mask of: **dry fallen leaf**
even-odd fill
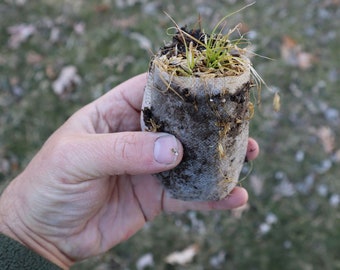
[[[251,175],[250,178],[250,184],[255,194],[256,195],[258,196],[262,194],[264,183],[264,179],[263,179],[256,175]]]
[[[287,36],[283,36],[282,40],[281,49],[281,56],[284,61],[289,65],[298,67],[301,69],[305,70],[311,67],[316,62],[316,58],[313,54],[303,51],[301,45],[297,43],[294,39],[289,36],[285,35]]]
[[[330,127],[326,126],[323,126],[317,129],[311,129],[311,133],[315,134],[320,140],[324,150],[327,154],[332,153],[335,147],[335,137],[334,133]]]
[[[54,68],[52,65],[48,64],[45,69],[46,76],[51,80],[54,80],[56,77],[57,76]]]
[[[293,39],[289,36],[283,36],[282,40],[281,49],[281,56],[286,63],[292,65],[297,65],[296,58],[297,51],[301,49],[300,48],[295,40]]]
[[[52,87],[54,92],[59,96],[63,96],[68,93],[72,90],[74,86],[80,84],[81,80],[80,76],[77,73],[77,68],[73,66],[67,66],[62,69],[62,70],[58,78],[53,82]]]
[[[104,13],[110,10],[111,6],[110,8],[110,5],[106,4],[97,4],[95,7],[95,11],[99,13]]]
[[[199,248],[197,244],[193,244],[181,251],[176,251],[172,253],[165,258],[165,262],[172,265],[176,264],[180,265],[184,265],[191,262],[196,254],[198,253]]]
[[[134,40],[139,44],[140,48],[144,49],[148,51],[151,49],[152,45],[151,41],[145,36],[141,34],[136,32],[133,32],[129,34],[130,38]]]
[[[324,0],[322,4],[323,7],[335,6],[334,7],[340,6],[340,0]]]
[[[43,56],[33,51],[31,51],[27,53],[26,58],[26,62],[31,65],[35,65],[41,63],[43,60]]]
[[[29,37],[35,33],[36,29],[34,25],[30,24],[20,24],[12,26],[11,26],[7,28],[7,32],[10,34],[10,38],[8,42],[9,47],[13,49],[17,49],[20,45],[22,43],[26,41]]]
[[[75,23],[73,26],[73,29],[75,33],[79,35],[83,35],[85,32],[85,23],[81,22],[77,22],[79,23]]]
[[[314,55],[313,54],[302,51],[299,51],[297,55],[297,59],[298,67],[303,70],[310,69],[308,68],[312,67],[312,66],[316,59]]]
[[[143,255],[137,260],[136,265],[136,269],[139,270],[144,270],[146,268],[152,267],[154,266],[154,262],[153,255],[150,253],[148,253]]]
[[[137,24],[137,20],[136,16],[129,16],[131,17],[117,18],[113,18],[112,21],[113,27],[116,28],[123,29],[123,30],[133,26]]]

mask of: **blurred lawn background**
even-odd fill
[[[339,43],[340,0],[319,0],[279,1],[259,0],[256,4],[228,19],[228,28],[242,22],[241,30],[251,42],[255,53],[274,59],[253,58],[254,66],[271,88],[280,93],[282,105],[279,114],[272,111],[272,94],[263,89],[261,107],[256,109],[256,114],[251,124],[251,135],[260,143],[261,153],[250,176],[241,183],[250,193],[249,204],[244,208],[233,211],[208,213],[190,212],[179,215],[162,215],[129,240],[103,255],[75,265],[72,269],[304,269],[340,269],[340,140]],[[0,0],[0,183],[2,187],[21,171],[51,133],[76,110],[131,76],[147,71],[151,56],[169,37],[165,32],[173,25],[163,12],[169,13],[179,25],[193,26],[201,14],[203,27],[207,32],[224,16],[246,5],[250,1],[220,0],[189,0],[185,1],[145,0],[106,0],[96,1],[74,0],[54,1]],[[192,245],[196,246],[195,256],[184,265],[166,263],[165,258],[175,251],[180,251]],[[65,83],[58,87],[55,81]]]

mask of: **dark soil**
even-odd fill
[[[176,55],[175,47],[176,49],[178,54],[180,54],[185,55],[186,51],[186,46],[189,46],[190,42],[192,42],[194,47],[196,47],[198,51],[199,50],[203,50],[206,48],[201,44],[203,43],[204,45],[206,37],[207,38],[209,38],[209,35],[202,32],[201,29],[194,29],[188,30],[186,26],[184,26],[178,31],[176,33],[173,37],[171,43],[164,46],[160,49],[161,55],[167,55],[168,57],[169,58]]]

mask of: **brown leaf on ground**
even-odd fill
[[[110,10],[110,6],[107,4],[97,4],[95,7],[95,11],[99,13],[103,13],[108,11]]]
[[[264,185],[264,179],[256,175],[251,175],[250,178],[250,183],[251,187],[256,195],[258,196],[262,194],[263,189]]]
[[[136,269],[138,270],[142,270],[152,268],[154,267],[154,259],[152,254],[150,253],[146,253],[139,258],[136,263]]]
[[[20,45],[20,44],[24,42],[37,31],[34,25],[30,24],[17,24],[19,25],[14,25],[7,28],[7,32],[11,35],[8,42],[8,46],[13,49],[17,49]]]
[[[43,59],[43,56],[33,51],[29,52],[28,53],[26,56],[26,62],[31,65],[35,65],[41,63]]]
[[[77,68],[74,66],[67,66],[62,69],[62,70],[58,78],[53,82],[52,87],[54,91],[58,96],[62,96],[62,97],[71,92],[76,85],[80,84],[81,80],[80,76],[77,73]]]
[[[150,39],[143,35],[137,32],[133,32],[129,34],[129,37],[138,43],[139,47],[148,51],[152,48],[152,44],[150,40]]]
[[[335,145],[335,137],[334,133],[330,127],[326,126],[323,126],[317,129],[313,128],[310,130],[312,134],[315,134],[319,139],[323,147],[324,151],[328,154],[332,153],[334,151]]]
[[[131,17],[119,18],[114,18],[112,21],[113,27],[119,29],[126,29],[130,27],[135,26],[137,24],[137,20],[136,16],[129,16]]]
[[[325,0],[322,2],[322,6],[325,7],[333,6],[337,7],[335,6],[340,6],[340,0]]]
[[[311,68],[316,60],[315,56],[313,54],[301,51],[300,51],[297,56],[298,67],[303,70],[305,70]]]
[[[297,43],[298,42],[291,37],[287,35],[286,35],[282,37],[281,52],[281,56],[284,61],[289,65],[299,67],[300,69],[305,70],[311,68],[316,61],[317,60],[315,56],[313,54],[303,51],[301,45]]]
[[[55,79],[57,75],[56,76],[56,72],[53,66],[49,64],[48,64],[45,69],[46,76],[51,80],[54,80]]]
[[[165,262],[169,264],[176,265],[174,264],[180,265],[184,265],[191,262],[196,254],[198,253],[199,247],[197,244],[193,244],[181,251],[176,251],[170,254],[165,258]]]

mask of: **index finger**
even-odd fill
[[[90,106],[96,113],[95,118],[92,122],[96,122],[97,126],[107,126],[107,132],[131,131],[140,130],[140,115],[145,86],[147,81],[147,74],[143,73],[132,78],[120,84],[98,99],[93,102]],[[105,131],[105,128],[101,129]]]
[[[115,87],[110,91],[96,101],[104,104],[108,104],[108,106],[112,106],[112,103],[116,103],[117,99],[125,102],[129,104],[134,110],[140,111],[141,109],[142,102],[144,91],[146,85],[147,79],[147,73],[143,73],[136,76],[122,83]],[[105,112],[105,107],[104,110]]]

